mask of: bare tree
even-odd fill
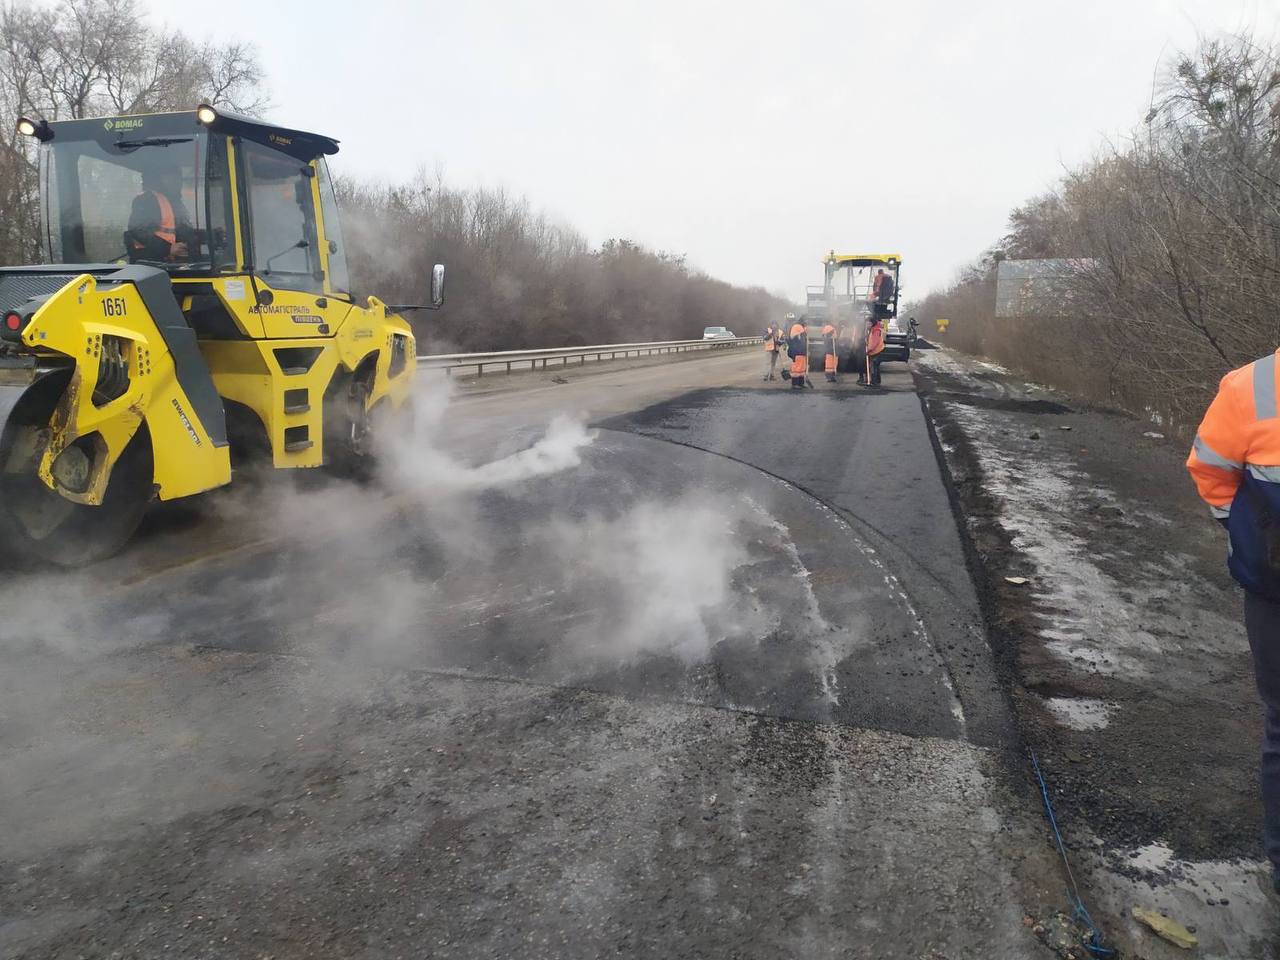
[[[8,119],[0,124],[0,202],[7,213],[0,228],[0,264],[29,261],[38,256],[36,166],[33,144],[13,132],[12,120],[28,114],[52,120],[188,109],[203,101],[254,114],[267,107],[262,70],[253,47],[243,43],[196,42],[179,31],[163,31],[152,27],[133,0],[61,0],[52,6],[17,0],[0,3],[0,109]]]
[[[1274,350],[1280,341],[1280,55],[1245,35],[1203,40],[1195,52],[1175,58],[1143,123],[1128,142],[1112,148],[1063,179],[1056,190],[1032,200],[1011,214],[1009,232],[999,247],[1009,257],[1070,257],[1090,264],[1073,278],[1069,313],[1055,318],[995,318],[993,300],[953,329],[967,347],[1026,369],[1037,377],[1134,410],[1158,412],[1177,428],[1191,429],[1224,371]],[[924,305],[928,311],[958,312],[973,305],[973,293],[989,280],[970,276]]]
[[[791,307],[762,289],[737,288],[691,269],[682,255],[651,251],[627,239],[611,239],[594,250],[577,231],[532,209],[527,201],[500,190],[456,190],[440,177],[423,175],[404,185],[380,186],[341,180],[338,185],[353,275],[361,287],[402,302],[422,301],[435,259],[448,263],[451,296],[444,311],[422,320],[421,340],[429,350],[445,346],[475,350],[698,337],[705,326],[724,325],[748,335]]]

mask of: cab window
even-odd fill
[[[255,271],[273,287],[319,293],[323,292],[323,278],[311,181],[314,172],[310,166],[282,152],[252,141],[242,141],[241,152],[248,199],[252,256]]]
[[[154,136],[103,142],[92,138],[56,140],[42,149],[42,186],[51,263],[99,263],[130,260],[146,262],[178,271],[208,267],[209,255],[202,215],[204,199],[201,169],[205,143],[204,134],[176,136]],[[171,211],[173,237],[160,238],[159,195]]]
[[[333,185],[325,162],[323,158],[317,161],[316,166],[320,180],[321,211],[326,244],[328,249],[328,272],[331,292],[350,296],[351,291],[346,251],[341,230],[338,206]]]

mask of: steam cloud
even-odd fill
[[[696,487],[664,497],[635,492],[617,471],[594,473],[609,452],[579,418],[554,417],[540,437],[497,430],[497,451],[468,464],[449,451],[474,449],[449,435],[471,421],[453,417],[448,381],[423,377],[416,395],[413,441],[384,447],[381,476],[371,485],[284,474],[233,487],[203,504],[187,525],[153,534],[116,561],[75,573],[15,573],[8,579],[0,620],[0,764],[0,814],[13,829],[0,854],[103,837],[114,827],[152,817],[157,796],[176,809],[232,800],[266,762],[324,734],[348,706],[365,704],[404,667],[506,673],[556,683],[583,681],[656,655],[697,665],[726,637],[749,643],[778,626],[755,600],[755,584],[774,573],[757,567],[751,544],[774,535],[759,506]],[[210,558],[173,571],[164,560],[170,550],[180,557],[208,551]],[[209,782],[226,784],[224,794],[209,794]]]

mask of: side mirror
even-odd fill
[[[433,307],[438,309],[444,304],[445,267],[444,264],[438,263],[433,266],[431,281],[430,292],[431,302]]]

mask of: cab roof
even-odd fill
[[[322,155],[331,155],[338,152],[338,141],[331,137],[271,124],[261,120],[214,108],[216,113],[214,121],[206,126],[199,123],[195,109],[190,111],[120,116],[50,122],[51,140],[56,143],[60,138],[75,140],[92,139],[107,144],[143,138],[191,135],[203,129],[256,141],[308,162]]]
[[[896,266],[901,264],[902,258],[900,254],[892,253],[852,253],[838,254],[833,250],[821,261],[827,264],[847,264],[855,266],[875,266],[879,265]]]

